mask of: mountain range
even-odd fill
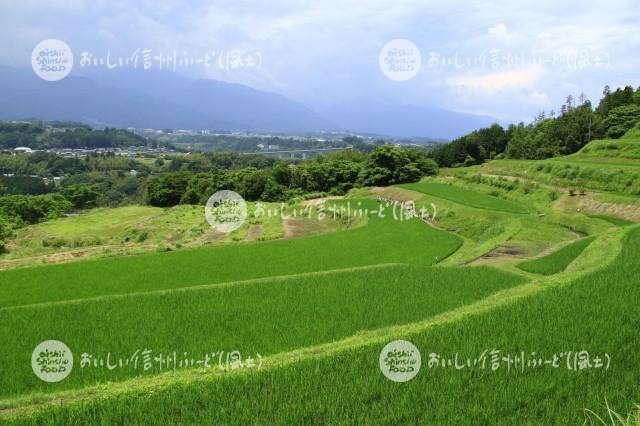
[[[43,81],[28,69],[18,69],[0,66],[0,120],[35,118],[49,120],[78,121],[97,126],[173,129],[270,131],[280,132],[346,131],[395,137],[425,137],[451,139],[492,123],[495,119],[437,108],[402,104],[376,99],[358,99],[317,110],[278,94],[257,90],[247,86],[208,79],[193,79],[169,72],[122,71],[87,77],[73,74],[58,82]]]

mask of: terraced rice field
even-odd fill
[[[59,408],[50,408],[28,420],[67,422],[79,419],[100,422],[140,422],[150,412],[162,423],[200,423],[212,418],[224,423],[240,424],[258,421],[268,423],[337,423],[341,422],[398,424],[403,422],[430,423],[577,424],[591,418],[586,408],[606,417],[605,400],[615,409],[625,415],[640,397],[635,370],[640,358],[635,342],[640,319],[637,314],[640,268],[640,230],[636,228],[624,237],[621,253],[601,270],[559,281],[543,281],[524,286],[528,291],[511,292],[512,301],[487,310],[480,304],[472,305],[474,309],[458,311],[458,316],[438,317],[420,327],[398,329],[393,335],[411,340],[423,353],[423,372],[404,385],[388,381],[378,370],[378,356],[386,337],[370,336],[370,344],[346,345],[336,352],[318,357],[308,354],[301,361],[253,374],[239,374],[210,378],[201,377],[169,386],[150,383],[139,392],[115,393],[109,397]],[[537,359],[552,360],[563,352],[588,351],[591,368],[569,369],[565,357],[558,361],[558,367],[548,364],[520,369],[504,360],[493,370],[490,352],[496,350],[501,357],[525,355],[527,360]],[[446,366],[426,362],[435,355],[445,359],[458,357],[459,364],[483,355],[487,355],[486,368]],[[289,407],[284,415],[281,407]]]
[[[400,187],[434,196],[479,209],[493,210],[497,211],[520,214],[524,214],[528,213],[527,208],[517,203],[495,197],[455,186],[436,182],[423,181],[415,184],[405,184],[399,185]]]
[[[182,250],[175,252],[87,261],[83,262],[12,270],[0,273],[3,283],[0,287],[0,307],[49,302],[117,294],[123,294],[219,283],[385,263],[401,263],[421,265],[432,265],[445,258],[456,250],[462,242],[459,237],[427,226],[416,219],[402,222],[395,220],[390,215],[383,218],[372,217],[368,225],[340,233],[325,234],[306,238],[229,246]],[[361,204],[377,211],[377,202],[369,200]],[[389,243],[402,240],[402,244]]]
[[[627,221],[601,215],[570,217],[555,211],[546,192],[514,195],[508,200],[463,187],[428,181],[393,188],[394,197],[412,197],[417,192],[443,199],[444,221],[398,220],[373,214],[381,206],[373,199],[348,200],[371,213],[362,227],[319,235],[17,269],[0,272],[0,337],[5,343],[0,349],[0,422],[15,424],[141,424],[151,421],[158,424],[247,423],[297,424],[352,423],[485,424],[490,423],[573,424],[584,421],[588,408],[602,414],[605,400],[625,415],[640,399],[635,371],[640,362],[636,338],[640,320],[637,309],[640,269],[640,228]],[[73,372],[62,382],[48,384],[34,375],[29,360],[36,344],[49,339],[64,341],[75,355]],[[390,340],[409,339],[422,354],[422,367],[416,378],[404,383],[391,382],[380,373],[379,353]],[[563,247],[548,254],[517,263],[498,259],[492,267],[461,266],[503,244],[533,248],[537,237],[541,247]],[[234,354],[259,364],[260,368],[236,368],[218,364],[218,356]],[[590,368],[568,369],[567,356],[589,351]],[[483,221],[480,228],[442,229],[442,223],[460,224]],[[591,235],[571,242],[577,233],[575,228]],[[528,215],[531,205],[545,215]],[[606,358],[607,368],[593,366]]]
[[[58,386],[52,387],[37,378],[19,354],[28,355],[33,349],[33,343],[52,335],[66,343],[74,353],[86,352],[98,356],[129,357],[138,350],[151,349],[155,355],[187,352],[195,357],[221,350],[266,356],[343,339],[363,330],[369,330],[419,321],[478,300],[490,294],[526,282],[524,278],[489,268],[436,268],[396,265],[326,273],[299,275],[286,278],[122,296],[109,296],[72,302],[55,302],[45,305],[0,309],[0,320],[4,324],[0,336],[7,344],[0,349],[0,355],[7,361],[0,375],[0,397],[14,397],[31,391],[47,392],[76,388],[99,382],[122,380],[141,374],[140,370],[129,368],[110,370],[106,368],[89,368],[78,371]],[[161,373],[159,367],[143,373],[147,375]]]
[[[581,239],[565,246],[558,250],[548,255],[518,264],[518,268],[528,272],[545,275],[552,275],[564,271],[570,263],[574,261],[594,239],[593,237]]]

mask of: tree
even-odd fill
[[[145,194],[145,198],[148,204],[159,207],[165,207],[177,205],[180,201],[187,188],[192,175],[186,172],[178,172],[176,173],[168,173],[162,176],[153,176],[148,180]]]
[[[640,106],[633,104],[616,107],[612,109],[603,123],[606,130],[606,136],[612,138],[618,138],[622,136],[639,122],[640,122]]]
[[[384,186],[393,184],[418,181],[424,175],[437,171],[437,165],[427,157],[426,153],[420,151],[415,149],[403,149],[389,144],[385,144],[375,148],[370,155],[365,167],[360,171],[360,182],[366,186],[374,186],[379,185]]]
[[[73,204],[73,207],[80,209],[93,208],[97,206],[97,201],[100,195],[98,191],[100,186],[96,185],[77,184],[63,187],[61,191],[62,195]]]

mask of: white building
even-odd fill
[[[14,152],[19,153],[32,153],[33,151],[31,148],[27,147],[16,147],[14,150]]]

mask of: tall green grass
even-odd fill
[[[521,204],[473,191],[462,188],[456,186],[433,182],[418,182],[420,183],[405,184],[399,185],[400,187],[430,195],[434,196],[472,207],[482,209],[498,211],[519,214],[524,214],[528,213],[527,208]]]
[[[605,215],[588,215],[589,217],[603,220],[612,224],[616,226],[621,227],[629,226],[634,224],[634,222],[621,218]]]
[[[346,231],[296,239],[220,247],[189,249],[166,253],[104,259],[73,263],[12,270],[0,272],[0,307],[83,298],[96,296],[175,288],[317,271],[387,263],[401,263],[423,265],[431,265],[445,258],[456,250],[462,242],[459,237],[433,228],[417,219],[402,222],[394,219],[388,209],[384,218],[372,217],[367,225]],[[378,204],[372,200],[361,201],[361,208],[377,212]],[[358,200],[351,200],[355,210]]]
[[[640,195],[640,160],[622,160],[595,158],[577,155],[570,157],[559,157],[555,159],[537,161],[515,160],[496,160],[483,165],[483,171],[487,173],[520,177],[555,186],[578,189],[589,189],[631,195]]]
[[[628,412],[640,398],[637,369],[640,364],[638,301],[640,297],[640,230],[635,229],[626,237],[622,254],[610,266],[585,276],[568,285],[553,288],[478,316],[469,316],[456,322],[437,326],[419,334],[396,336],[412,341],[422,353],[422,369],[413,380],[400,384],[389,381],[379,372],[378,357],[383,345],[373,345],[321,359],[309,359],[285,368],[170,387],[154,392],[133,392],[59,408],[54,407],[19,422],[25,424],[33,421],[67,423],[81,420],[90,423],[141,423],[152,421],[160,423],[295,424],[375,423],[382,424],[532,424],[575,425],[585,422],[585,407],[606,417],[606,410],[601,409],[605,397],[613,411]],[[573,371],[562,368],[528,368],[523,371],[468,368],[428,368],[430,353],[465,359],[478,356],[487,349],[498,349],[503,354],[536,353],[546,358],[564,351],[588,350],[592,355],[608,353],[611,357],[611,368]]]
[[[0,309],[0,342],[0,359],[4,360],[0,373],[0,398],[37,391],[50,392],[74,388],[100,381],[105,382],[159,372],[157,368],[147,373],[129,368],[110,370],[80,369],[77,364],[83,351],[104,357],[110,351],[113,357],[128,358],[138,350],[152,349],[154,355],[186,352],[201,359],[207,352],[240,350],[243,355],[265,356],[342,339],[361,331],[418,321],[485,297],[489,294],[525,282],[522,277],[488,268],[435,268],[399,265],[345,272],[320,274],[261,282],[116,297],[28,307]],[[37,343],[51,339],[64,341],[76,356],[76,365],[71,375],[63,382],[53,385],[42,382],[31,372],[30,355]]]
[[[587,237],[571,243],[552,253],[546,256],[519,263],[518,268],[528,272],[544,275],[552,275],[564,271],[570,263],[574,261],[596,237]]]

